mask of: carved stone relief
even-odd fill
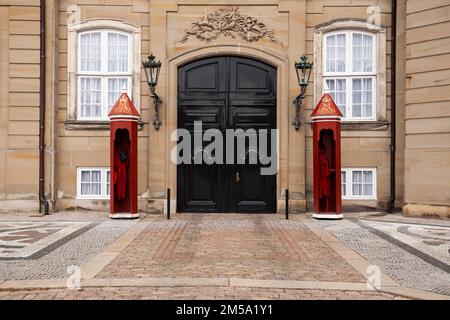
[[[178,41],[184,43],[192,36],[205,41],[210,41],[215,39],[222,35],[234,38],[239,36],[244,40],[248,42],[255,42],[263,38],[267,38],[275,42],[277,41],[274,36],[274,30],[268,30],[265,24],[252,17],[243,15],[239,12],[239,8],[235,7],[231,8],[221,8],[200,18],[197,22],[192,23],[190,28],[185,30],[183,37]]]

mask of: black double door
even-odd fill
[[[239,212],[270,213],[276,210],[276,174],[261,174],[261,167],[277,166],[260,160],[258,150],[247,135],[245,139],[245,148],[238,149],[238,137],[242,138],[242,133],[235,131],[233,157],[226,147],[227,129],[242,129],[246,133],[251,133],[250,129],[263,133],[260,129],[265,129],[269,155],[276,152],[276,146],[271,144],[271,129],[276,129],[276,70],[269,65],[249,59],[231,56],[208,58],[196,61],[180,67],[178,71],[178,128],[187,129],[191,134],[191,164],[179,164],[177,170],[177,212]],[[203,134],[207,129],[218,129],[223,136],[223,163],[206,164],[204,160],[200,165],[194,163],[196,153],[203,152],[202,148],[195,148],[194,122],[201,121]],[[216,139],[202,139],[203,148]],[[210,155],[219,159],[220,152],[214,149]],[[258,135],[258,147],[260,144],[262,135]],[[228,155],[233,161],[225,161]],[[180,146],[179,153],[183,155]],[[203,153],[207,157],[209,153]]]

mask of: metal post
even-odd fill
[[[289,218],[289,191],[287,188],[285,191],[285,215],[287,221]]]
[[[170,205],[170,188],[168,188],[167,191],[167,219],[171,220],[170,219],[170,208],[171,210]]]

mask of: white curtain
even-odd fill
[[[363,38],[363,55],[364,59],[363,64],[364,64],[363,71],[366,72],[373,72],[373,36],[368,35],[364,35]]]
[[[81,117],[86,118],[90,118],[92,117],[96,118],[101,117],[101,78],[87,77],[80,77],[80,97]]]
[[[79,46],[80,62],[79,71],[93,73],[88,75],[79,74],[79,97],[80,114],[82,118],[105,119],[107,115],[117,100],[123,88],[130,90],[131,76],[129,50],[129,36],[117,32],[99,31],[97,32],[90,32],[81,34]],[[103,56],[107,58],[102,61],[102,50]],[[102,92],[102,90],[107,90],[107,92]],[[101,47],[104,42],[105,46]]]
[[[81,174],[81,194],[84,195],[89,195],[90,193],[90,171],[82,171]]]
[[[128,36],[122,34],[109,32],[108,35],[108,72],[129,72],[129,59],[128,55],[129,49],[128,40]]]
[[[335,35],[331,35],[326,37],[326,72],[345,72],[346,48],[346,34],[337,34]]]
[[[341,171],[341,195],[344,196],[346,195],[346,173],[345,171]]]
[[[81,172],[81,194],[84,195],[101,195],[101,171],[99,170],[85,170]]]
[[[80,52],[81,58],[80,71],[87,71],[92,72],[97,71],[101,71],[101,32],[93,32],[91,33],[82,34],[80,38]]]
[[[345,66],[346,58],[346,35],[344,34],[337,34],[336,37],[336,72],[345,72],[346,70],[346,64]]]
[[[361,117],[362,115],[361,111],[362,95],[362,88],[361,79],[357,78],[352,80],[352,116],[355,117]]]
[[[108,111],[110,111],[116,102],[121,93],[123,89],[128,89],[128,78],[108,78]]]
[[[370,171],[364,171],[363,174],[363,195],[368,196],[374,195],[373,194],[373,173]]]
[[[346,112],[346,79],[327,79],[326,82],[327,86],[334,101],[344,116],[345,118]]]
[[[363,109],[363,115],[364,117],[368,117],[372,116],[372,79],[370,78],[364,78],[363,81]]]
[[[101,171],[92,171],[91,174],[91,194],[94,195],[100,195],[101,193]]]
[[[353,72],[373,72],[373,36],[365,34],[357,33],[353,33],[352,40],[353,59],[352,63],[353,67],[352,68]]]
[[[362,172],[360,171],[353,171],[352,174],[352,183],[353,195],[357,196],[362,195]]]
[[[335,72],[335,35],[331,35],[326,37],[326,71],[329,72]]]
[[[109,195],[110,195],[110,173],[109,169],[106,173],[107,177],[106,175],[106,194]]]

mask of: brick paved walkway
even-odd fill
[[[406,299],[404,297],[373,291],[318,290],[286,289],[278,289],[230,287],[133,287],[105,287],[101,288],[89,288],[81,290],[64,290],[58,289],[36,290],[0,291],[0,300],[14,300],[31,299],[35,300],[39,299],[46,300],[86,300],[90,299],[109,300],[114,299],[131,300],[163,299],[198,300],[219,299],[224,300],[233,299],[254,300],[252,299],[265,300],[280,299],[313,300],[321,299],[332,300],[341,300],[345,299],[358,300],[362,300],[375,299],[379,300]]]
[[[160,219],[152,222],[123,252],[97,276],[103,278],[152,277],[234,277],[252,279],[268,279],[314,281],[366,282],[361,275],[299,220],[284,221],[281,216],[253,215],[193,215],[183,214],[170,221]]]

